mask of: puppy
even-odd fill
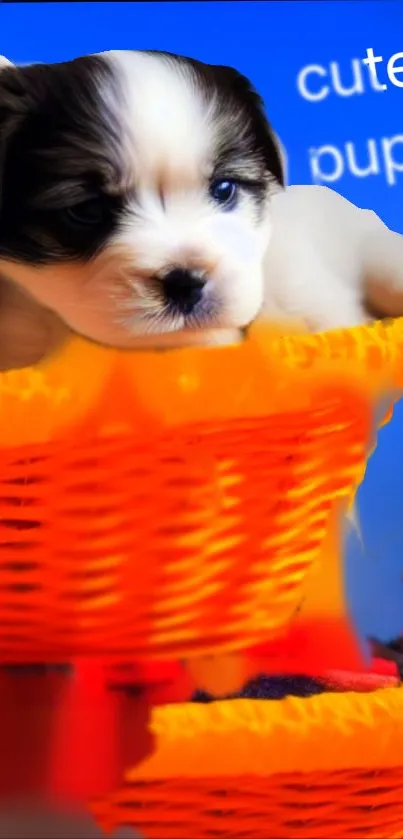
[[[248,80],[231,68],[211,66],[170,54],[124,51],[91,56],[58,65],[3,66],[0,73],[0,275],[4,280],[0,301],[0,365],[2,369],[35,362],[72,330],[100,343],[124,347],[225,341],[262,314],[275,319],[297,318],[314,330],[358,323],[369,318],[374,301],[382,315],[403,313],[403,239],[387,230],[375,216],[359,210],[329,190],[317,187],[285,188],[284,163],[280,145],[267,120],[261,100]]]
[[[69,328],[95,341],[127,348],[163,340],[200,341],[205,332],[244,327],[256,317],[263,300],[263,258],[270,236],[270,199],[284,184],[279,146],[264,114],[262,103],[248,81],[234,70],[169,55],[140,52],[113,52],[56,65],[39,65],[20,68],[5,66],[0,73],[0,143],[1,163],[0,274],[49,311],[54,312]]]

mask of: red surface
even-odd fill
[[[95,797],[104,797],[120,786],[125,771],[134,766],[152,750],[152,738],[148,728],[150,707],[145,695],[110,689],[107,685],[106,669],[98,664],[77,664],[73,676],[50,671],[34,674],[21,671],[17,674],[0,670],[0,735],[1,749],[0,772],[0,796],[40,794],[86,802]]]

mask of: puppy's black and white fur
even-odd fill
[[[209,66],[193,60],[162,53],[122,51],[91,56],[58,65],[2,66],[0,73],[0,368],[36,361],[68,328],[98,342],[125,347],[220,340],[225,331],[245,327],[261,313],[277,319],[296,318],[314,330],[366,321],[373,302],[382,315],[403,313],[403,238],[390,232],[375,215],[362,212],[329,190],[317,187],[284,188],[283,164],[279,144],[267,120],[261,100],[248,80],[230,68]],[[22,344],[30,329],[29,352]],[[17,324],[22,311],[26,320]]]
[[[62,64],[4,68],[0,74],[1,200],[0,231],[0,270],[3,276],[47,308],[57,313],[72,329],[102,343],[130,346],[162,334],[184,332],[189,336],[209,328],[243,327],[257,315],[263,298],[262,262],[270,232],[269,198],[284,184],[278,145],[263,112],[262,103],[247,80],[232,69],[207,65],[167,54],[114,52]]]

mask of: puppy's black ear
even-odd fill
[[[8,149],[13,136],[23,121],[28,111],[28,96],[25,81],[25,75],[23,69],[14,66],[4,58],[0,56],[0,222],[1,215],[4,174]]]
[[[277,182],[283,187],[285,185],[287,164],[284,147],[274,131],[267,116],[264,101],[249,79],[234,68],[225,66],[217,66],[214,69],[221,88],[225,89],[237,99],[241,101],[248,110],[253,130],[260,146],[265,149],[266,162],[268,170],[272,173]]]

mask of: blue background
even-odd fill
[[[103,3],[0,5],[0,53],[17,63],[62,61],[87,53],[113,49],[159,49],[190,55],[207,62],[233,65],[249,77],[265,98],[269,117],[284,142],[289,156],[289,180],[293,183],[312,183],[308,149],[330,144],[342,149],[346,142],[354,142],[358,164],[364,166],[366,140],[373,137],[379,150],[381,138],[403,134],[403,88],[395,87],[387,80],[386,63],[390,56],[403,50],[403,2],[325,2],[251,2]],[[377,452],[371,460],[359,500],[365,548],[365,557],[357,544],[349,544],[346,554],[348,594],[360,631],[385,637],[403,631],[403,444],[403,404],[398,405],[393,423],[382,432]],[[370,47],[386,60],[377,73],[380,80],[388,83],[387,91],[374,92],[369,85],[367,68],[363,68],[365,93],[344,98],[332,92],[321,102],[310,103],[300,96],[295,79],[304,65],[338,63],[342,81],[347,87],[352,81],[351,58],[363,58]],[[389,186],[381,170],[381,174],[358,178],[349,173],[329,185],[360,206],[374,209],[389,226],[403,233],[403,173],[396,176],[396,183]],[[403,164],[403,136],[395,148],[396,159]]]

